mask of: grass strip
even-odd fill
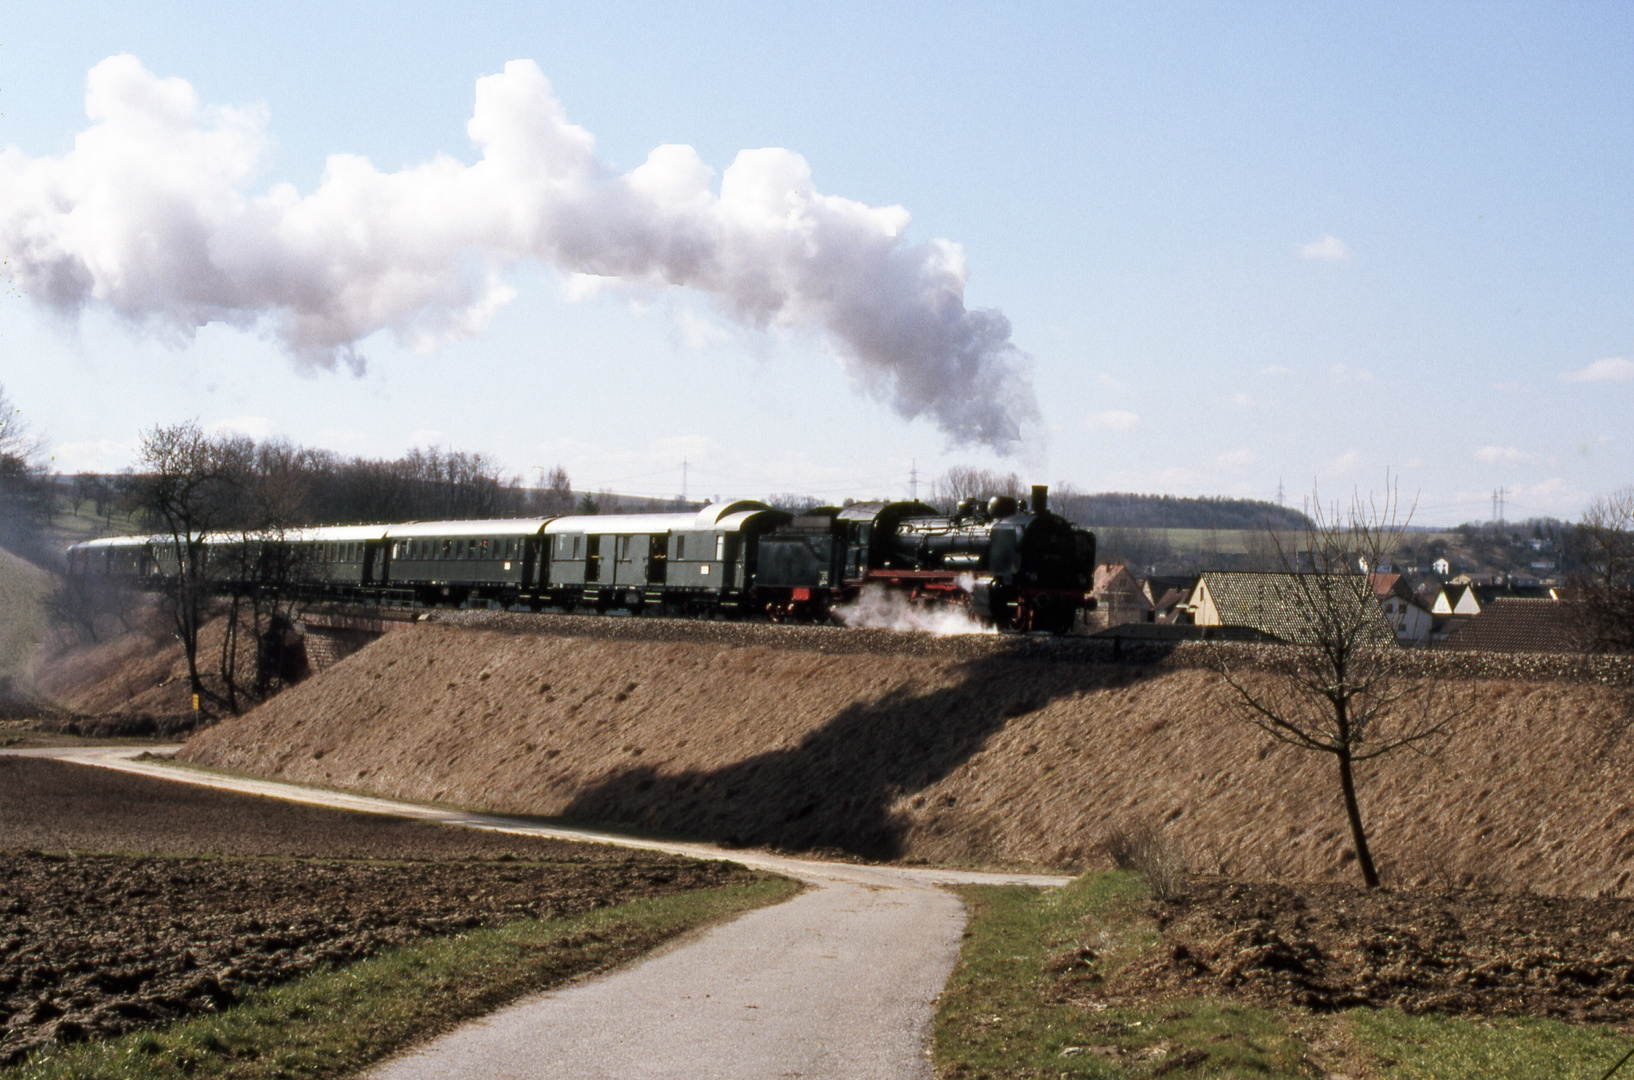
[[[1381,1074],[1402,1080],[1438,1080],[1453,1077],[1501,1077],[1507,1080],[1557,1080],[1564,1077],[1598,1080],[1634,1045],[1634,1037],[1612,1028],[1576,1026],[1550,1019],[1502,1018],[1476,1022],[1437,1015],[1409,1015],[1393,1010],[1357,1010],[1348,1017],[1354,1038],[1382,1065]]]
[[[1370,1008],[1320,1015],[1293,1006],[1268,1009],[1213,996],[1110,1004],[1098,991],[1116,984],[1118,971],[1151,958],[1163,940],[1147,914],[1148,894],[1137,874],[1089,874],[1057,890],[984,886],[961,888],[970,916],[958,962],[939,1004],[933,1035],[933,1061],[940,1080],[1002,1080],[1006,1078],[1119,1078],[1160,1076],[1278,1080],[1337,1074],[1427,1080],[1489,1076],[1517,1080],[1569,1077],[1597,1080],[1631,1045],[1630,1035],[1611,1029],[1529,1019],[1478,1021]]]
[[[344,1076],[532,992],[629,961],[681,933],[753,908],[779,902],[801,891],[798,882],[769,877],[751,884],[688,892],[606,908],[568,918],[521,921],[444,938],[428,939],[351,965],[254,993],[229,1009],[112,1039],[48,1049],[0,1073],[7,1080],[176,1080],[203,1076],[250,1080]]]

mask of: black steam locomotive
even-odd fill
[[[1030,506],[1001,495],[983,503],[967,499],[951,517],[919,502],[873,502],[811,509],[797,516],[748,500],[710,505],[695,513],[570,516],[552,518],[325,527],[271,535],[216,534],[198,538],[220,589],[244,591],[263,586],[271,565],[307,600],[427,605],[736,615],[820,621],[873,586],[925,605],[957,605],[985,623],[1019,631],[1067,632],[1079,611],[1091,607],[1095,536],[1047,509],[1047,489],[1035,486]],[[176,574],[182,538],[162,536],[105,538],[76,545],[68,552],[70,572],[116,576],[146,584]]]

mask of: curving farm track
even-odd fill
[[[695,844],[655,841],[258,780],[211,775],[152,761],[132,761],[132,750],[49,750],[60,760],[324,806],[449,823],[510,834],[587,840],[677,854],[722,858],[796,877],[812,887],[791,902],[749,914],[605,977],[522,1001],[369,1072],[377,1080],[476,1077],[553,1078],[758,1078],[781,1076],[848,1078],[929,1078],[926,1044],[934,1003],[956,957],[964,921],[962,905],[943,885],[961,883],[1063,884],[1062,877],[831,863]]]

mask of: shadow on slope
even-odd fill
[[[892,807],[946,777],[979,751],[1009,723],[1065,697],[1133,685],[1155,674],[1148,669],[1122,666],[1063,664],[1003,655],[964,662],[957,683],[919,692],[901,686],[876,700],[851,704],[792,746],[763,752],[715,769],[664,773],[654,766],[626,767],[581,792],[560,814],[565,819],[622,823],[667,834],[700,837],[738,846],[768,846],[797,851],[835,851],[872,859],[902,858],[909,821]]]

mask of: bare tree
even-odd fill
[[[960,465],[952,467],[931,483],[930,500],[945,510],[951,510],[960,502],[968,498],[986,499],[998,495],[1025,499],[1026,492],[1018,475],[1013,472],[1005,474],[976,467]]]
[[[142,472],[137,479],[138,503],[159,531],[158,551],[160,594],[184,650],[192,693],[207,694],[198,669],[198,632],[208,616],[218,567],[211,564],[205,538],[212,532],[233,524],[242,511],[239,503],[253,445],[243,438],[212,438],[192,421],[168,427],[158,426],[142,436],[139,454]]]
[[[1625,653],[1634,652],[1634,485],[1595,499],[1584,514],[1575,538],[1580,568],[1572,577],[1582,612],[1583,644],[1588,651]]]
[[[1225,645],[1216,654],[1217,665],[1230,687],[1233,714],[1281,742],[1334,757],[1340,791],[1360,871],[1368,888],[1378,887],[1379,879],[1356,791],[1355,767],[1401,749],[1425,750],[1451,736],[1455,720],[1470,708],[1452,690],[1417,673],[1385,622],[1368,570],[1397,548],[1408,520],[1396,521],[1397,495],[1389,484],[1382,502],[1353,496],[1348,512],[1316,510],[1300,539],[1317,572],[1301,572],[1301,551],[1289,549],[1281,535],[1269,533],[1282,570],[1263,579],[1268,598],[1290,622],[1289,641],[1248,666],[1235,666]]]
[[[562,465],[558,464],[545,475],[543,487],[535,489],[530,493],[531,511],[541,516],[553,517],[572,513],[574,508],[573,494],[568,473]]]
[[[42,538],[51,518],[55,496],[54,487],[41,462],[41,442],[30,431],[21,411],[12,401],[0,384],[0,544],[19,551],[38,561],[49,561],[50,551]]]

